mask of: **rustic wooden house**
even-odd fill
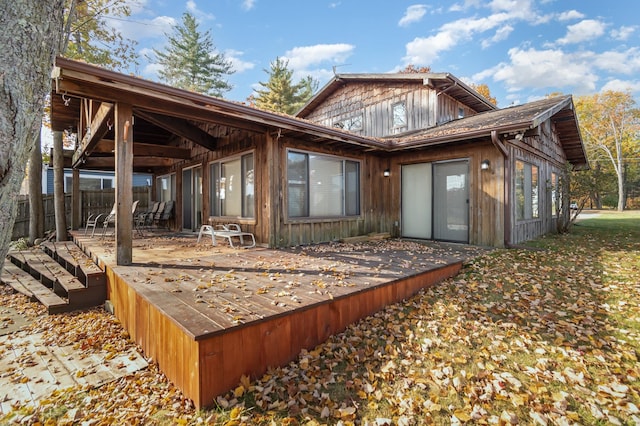
[[[318,123],[348,130],[359,135],[387,140],[387,169],[392,187],[385,202],[389,204],[392,218],[384,224],[395,235],[410,238],[433,239],[492,246],[517,244],[555,230],[558,215],[568,215],[568,207],[562,205],[563,197],[560,179],[566,172],[567,162],[577,169],[588,167],[571,96],[552,98],[504,109],[498,109],[461,81],[448,73],[427,73],[423,74],[338,74],[298,112],[297,116]]]
[[[287,364],[304,348],[311,348],[351,323],[461,270],[462,261],[415,268],[398,267],[381,277],[368,277],[369,266],[363,265],[365,279],[355,287],[340,285],[341,293],[316,295],[297,307],[267,305],[268,312],[239,324],[201,304],[193,297],[167,290],[162,279],[149,286],[136,274],[154,265],[133,262],[132,175],[136,172],[152,174],[152,191],[157,201],[175,201],[171,229],[196,233],[204,223],[237,223],[254,234],[258,243],[271,248],[331,241],[375,233],[388,233],[398,237],[442,240],[489,246],[513,245],[552,230],[559,215],[568,215],[566,194],[560,193],[558,183],[567,162],[579,168],[587,165],[571,96],[558,97],[500,110],[450,74],[337,75],[295,117],[263,111],[241,104],[193,93],[59,57],[53,75],[51,122],[53,130],[78,133],[78,145],[73,158],[72,227],[77,230],[86,218],[79,217],[79,170],[115,170],[116,213],[115,260],[109,248],[87,236],[75,240],[90,240],[107,273],[107,294],[121,323],[144,350],[198,407],[211,404],[215,396],[235,386],[244,373],[257,378],[270,366]],[[264,251],[277,258],[281,254],[261,249],[245,252],[245,256],[219,257],[232,270],[241,257],[258,259]],[[265,277],[251,267],[255,286]]]
[[[587,164],[571,96],[556,97],[500,110],[451,74],[337,74],[295,117],[267,112],[238,103],[213,98],[60,58],[54,71],[52,127],[78,133],[79,144],[72,163],[75,169],[114,169],[119,179],[115,184],[123,213],[129,210],[132,171],[154,174],[153,191],[158,201],[174,200],[176,207],[172,225],[175,230],[197,232],[203,223],[239,223],[245,231],[254,233],[259,244],[276,247],[325,242],[372,233],[387,233],[400,237],[450,241],[488,246],[514,245],[554,230],[557,214],[568,214],[567,209],[554,207],[563,200],[558,183],[569,162],[579,169]],[[131,224],[124,218],[120,226],[122,263],[130,262]],[[73,227],[79,227],[84,218],[75,217]]]

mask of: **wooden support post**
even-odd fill
[[[132,259],[133,215],[132,216],[133,192],[132,188],[133,174],[133,130],[132,126],[133,118],[131,104],[117,103],[115,109],[115,178],[116,182],[115,197],[117,202],[116,213],[115,237],[116,243],[116,265],[131,265]]]
[[[82,224],[82,206],[80,198],[80,170],[76,168],[72,168],[72,175],[71,210],[71,229],[76,230],[80,228]]]

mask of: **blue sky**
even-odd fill
[[[201,31],[210,30],[215,48],[232,62],[235,72],[228,79],[234,87],[224,98],[244,102],[260,81],[267,82],[270,63],[278,57],[287,59],[296,80],[309,74],[319,81],[321,87],[330,80],[334,69],[339,73],[380,73],[397,71],[409,64],[431,67],[433,72],[449,72],[469,83],[487,84],[501,107],[533,101],[553,92],[577,95],[590,94],[604,90],[631,90],[637,100],[640,93],[640,4],[637,0],[496,0],[492,1],[470,0],[421,2],[398,0],[187,0],[134,0],[129,2],[133,15],[125,20],[108,20],[125,36],[137,41],[141,59],[138,67],[129,71],[148,79],[157,80],[157,66],[153,59],[152,48],[162,49],[173,26],[180,22],[182,13],[189,11],[197,18]]]

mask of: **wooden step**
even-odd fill
[[[33,256],[32,252],[28,250],[24,251],[20,250],[10,250],[8,253],[7,258],[10,262],[17,266],[24,271],[28,273],[48,288],[53,288],[53,284],[55,281],[55,276],[47,268],[43,267],[37,259]]]
[[[30,274],[14,264],[10,262],[5,261],[3,270],[0,276],[0,281],[5,284],[10,286],[16,291],[28,296],[33,301],[37,301],[44,305],[47,309],[49,314],[53,314],[68,311],[72,309],[68,303],[50,289],[45,286]]]
[[[41,245],[47,254],[55,260],[81,281],[86,287],[99,286],[106,286],[106,275],[84,251],[73,242],[68,241],[66,242],[46,242]]]
[[[105,302],[106,296],[106,285],[98,285],[87,287],[74,276],[64,267],[42,250],[38,248],[19,251],[10,251],[9,258],[15,264],[41,282],[52,289],[55,294],[60,297],[66,298],[70,309],[80,309],[99,305]]]

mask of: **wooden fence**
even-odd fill
[[[84,190],[80,191],[80,209],[81,225],[82,227],[90,214],[108,213],[112,209],[115,198],[115,189],[107,189],[105,190]],[[12,240],[16,240],[23,237],[28,237],[29,233],[29,218],[30,212],[28,195],[24,195],[19,197],[18,206],[18,210],[12,234]],[[55,229],[54,197],[53,194],[43,194],[43,203],[45,223],[44,226],[45,232],[50,231]],[[137,209],[139,211],[146,210],[151,198],[150,187],[133,187],[133,200],[140,200]],[[65,209],[67,224],[69,227],[71,223],[71,194],[65,194]]]

